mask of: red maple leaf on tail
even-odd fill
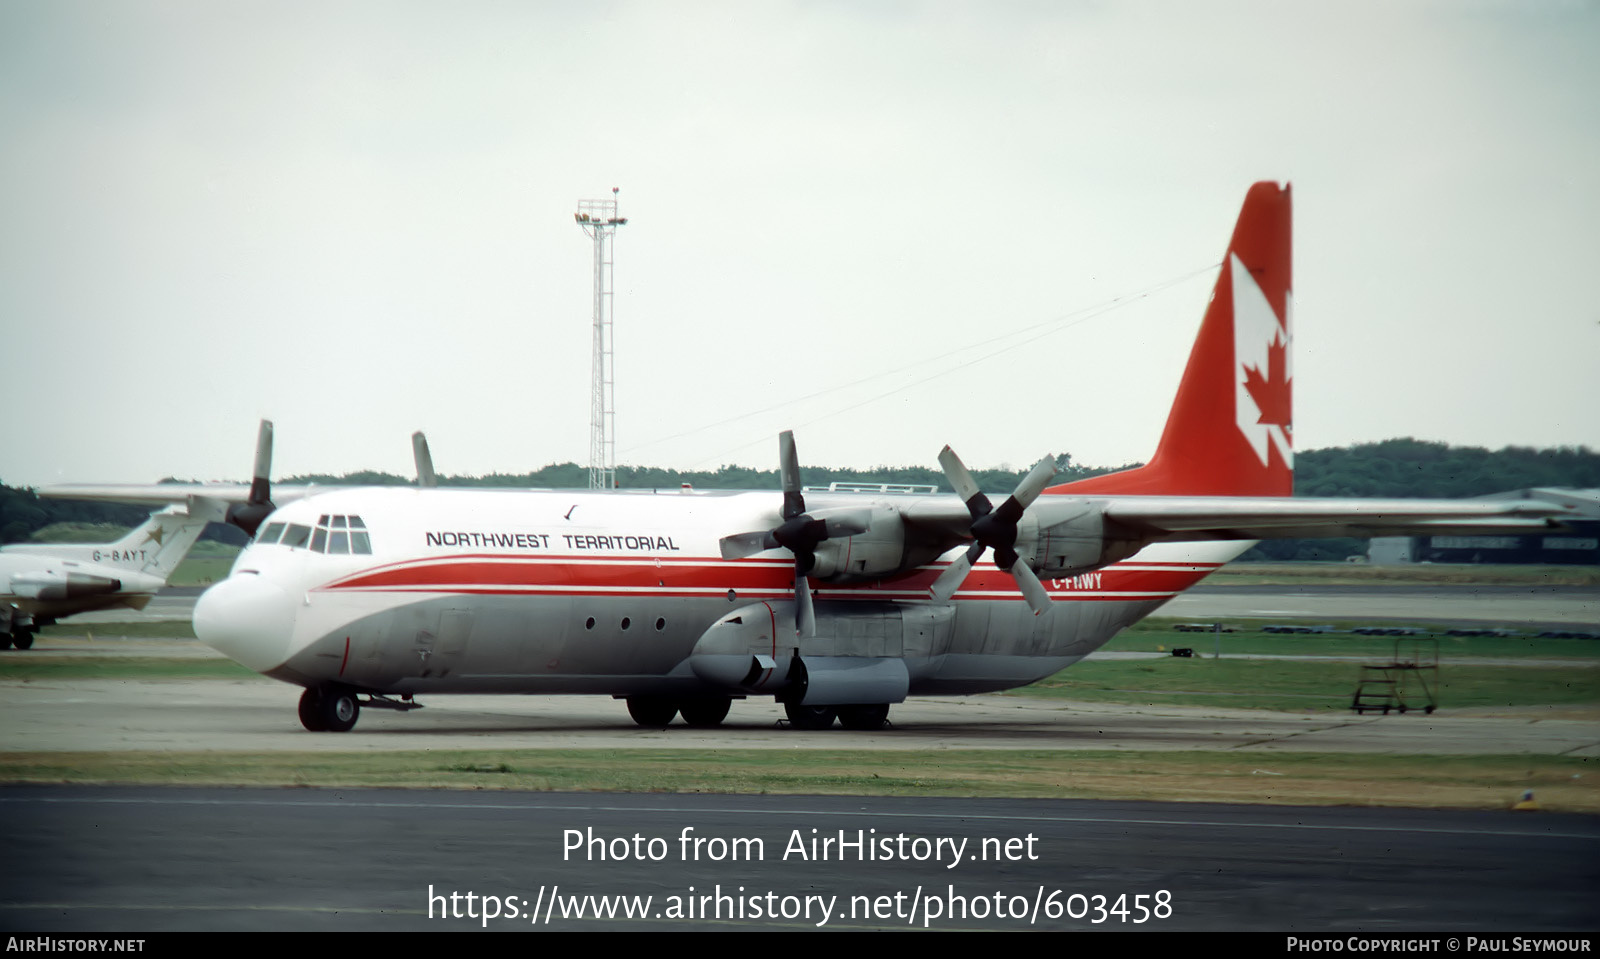
[[[1260,411],[1257,423],[1279,425],[1288,430],[1292,424],[1291,405],[1291,381],[1287,374],[1287,345],[1280,334],[1275,334],[1272,344],[1268,348],[1267,375],[1263,378],[1258,368],[1245,366],[1245,387]]]

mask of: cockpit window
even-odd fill
[[[257,538],[255,543],[262,544],[270,544],[278,542],[282,534],[286,524],[281,522],[267,524]]]
[[[284,537],[282,545],[305,545],[308,537],[310,550],[334,555],[371,555],[370,539],[363,520],[356,515],[321,515],[314,530],[305,527],[289,526],[290,534]],[[297,542],[290,542],[295,530],[299,531]]]
[[[305,547],[311,532],[311,528],[292,523],[287,529],[280,544],[291,547]]]

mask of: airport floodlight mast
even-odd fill
[[[613,187],[611,199],[579,199],[575,220],[594,243],[594,275],[589,487],[593,489],[610,489],[616,486],[615,471],[613,332],[612,300],[613,296],[611,239],[618,227],[627,223],[627,219],[617,216],[619,188]]]

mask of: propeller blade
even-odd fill
[[[1012,495],[1025,509],[1037,498],[1057,472],[1053,456],[1046,455],[1019,484]]]
[[[777,548],[779,544],[773,540],[770,531],[753,531],[722,537],[719,543],[722,557],[729,560],[745,558],[767,550]]]
[[[1019,560],[1014,563],[1009,571],[1035,615],[1040,615],[1050,607],[1051,599],[1034,572],[1026,562]]]
[[[270,477],[273,441],[273,425],[271,421],[264,419],[260,421],[253,477],[248,502],[255,505],[270,503]]]
[[[800,470],[795,443],[792,431],[783,431],[779,437],[780,469],[784,492],[783,519],[788,520],[805,512],[804,500],[801,491]]]
[[[794,590],[796,606],[795,612],[797,637],[810,638],[816,635],[813,599],[807,578],[797,567]]]
[[[260,421],[253,476],[246,503],[230,505],[226,513],[226,521],[236,526],[253,539],[262,522],[276,509],[270,499],[270,478],[273,438],[273,424],[264,418]]]
[[[417,431],[412,434],[412,441],[417,474],[417,486],[425,488],[432,488],[438,485],[427,441],[422,431]]]
[[[973,559],[970,548],[958,556],[949,567],[945,569],[930,587],[930,594],[939,601],[948,601],[955,593],[972,569]]]
[[[938,459],[953,488],[962,501],[969,504],[969,509],[974,498],[981,497],[987,502],[978,485],[957,455],[950,446],[946,445],[939,455]]]

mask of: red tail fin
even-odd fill
[[[1291,330],[1291,204],[1289,187],[1259,181],[1248,192],[1202,324],[1156,453],[1144,467],[1052,487],[1046,493],[1288,496],[1293,490],[1290,344]]]

